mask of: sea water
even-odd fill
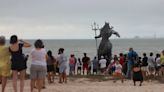
[[[87,53],[88,56],[92,59],[93,59],[97,52],[96,47],[96,41],[91,39],[79,40],[55,40],[51,39],[53,40],[43,40],[43,41],[45,45],[46,50],[50,50],[52,51],[54,56],[56,57],[58,52],[58,49],[62,47],[63,48],[65,49],[65,54],[67,57],[68,59],[70,56],[70,54],[74,54],[76,58],[81,58],[83,57],[83,53]],[[151,52],[156,53],[154,54],[159,53],[163,50],[164,50],[164,39],[112,39],[110,40],[113,45],[112,54],[115,55],[115,54],[118,55],[120,53],[127,53],[130,47],[133,47],[136,52],[141,56],[143,52],[146,52],[148,54]],[[25,49],[24,48],[24,53],[26,54],[30,54],[30,52],[33,47]],[[27,70],[29,73],[29,69],[31,61],[30,56],[28,62],[28,68]],[[29,40],[29,42],[33,45],[35,40]],[[98,46],[99,44],[101,40],[98,40]]]

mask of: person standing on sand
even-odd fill
[[[70,75],[75,75],[75,67],[76,59],[74,55],[75,54],[71,54],[69,60],[69,64],[70,72],[69,70]]]
[[[12,35],[10,38],[10,45],[9,50],[11,54],[11,66],[13,78],[12,76],[13,81],[13,84],[14,92],[17,92],[17,82],[19,72],[20,74],[20,78],[19,76],[20,80],[20,92],[23,92],[24,86],[24,81],[26,73],[26,68],[27,68],[26,64],[27,58],[24,56],[22,48],[25,47],[31,47],[31,44],[27,42],[22,40],[18,40],[18,37],[16,35]]]
[[[84,72],[86,68],[87,74],[89,73],[88,69],[89,69],[88,65],[90,61],[90,59],[87,55],[87,53],[84,53],[84,57],[82,58],[83,66],[83,74],[84,76]]]
[[[160,58],[161,69],[160,70],[162,76],[164,76],[164,50],[163,50],[161,55]]]
[[[129,79],[133,78],[132,77],[132,68],[138,56],[138,54],[132,49],[134,48],[129,48],[128,57],[127,70],[126,78],[127,77]]]
[[[47,72],[48,76],[47,74],[48,82],[49,83],[53,83],[54,81],[55,74],[54,76],[55,67],[54,67],[56,60],[54,56],[53,57],[52,52],[50,49],[47,53],[46,59],[47,63]]]
[[[125,60],[124,57],[123,53],[120,53],[119,62],[123,67],[123,65],[125,61],[123,60]]]
[[[161,66],[160,61],[160,54],[158,53],[156,54],[155,63],[155,68],[156,72],[155,70],[155,76],[159,76],[160,74],[160,70]]]
[[[81,64],[82,66],[81,60],[82,59],[78,58],[77,65],[77,74],[80,74],[81,76],[81,66],[82,68]],[[79,71],[80,71],[80,72],[79,73]]]
[[[2,85],[1,92],[5,92],[5,89],[7,81],[7,77],[11,76],[10,75],[10,68],[11,64],[10,59],[10,54],[9,50],[7,46],[5,46],[5,41],[6,43],[5,38],[4,36],[0,36],[0,76]]]
[[[63,83],[63,82],[67,83],[67,77],[66,73],[67,65],[67,58],[64,53],[64,48],[60,48],[58,51],[59,56],[57,57],[57,61],[59,65],[59,83]]]
[[[124,54],[124,64],[122,65],[123,69],[122,70],[124,75],[126,75],[127,71],[127,65],[128,59],[127,58],[127,54]]]
[[[105,56],[101,56],[101,59],[99,61],[101,72],[101,74],[104,74],[106,67],[107,60],[103,57]]]
[[[140,81],[140,85],[138,86],[142,86],[143,78],[142,72],[141,69],[140,63],[136,63],[135,65],[134,63],[133,70],[133,80],[134,86],[136,86],[136,82],[139,81]]]
[[[153,57],[153,53],[151,52],[149,57],[148,58],[148,65],[149,73],[149,77],[152,77],[150,76],[154,77],[155,69],[155,58]]]
[[[47,68],[46,59],[46,51],[44,47],[44,45],[42,41],[43,40],[38,39],[40,40],[36,40],[34,44],[35,48],[33,50],[32,48],[31,55],[32,60],[30,70],[31,86],[31,92],[35,91],[34,90],[35,85],[38,87],[36,87],[38,90],[38,92],[41,92],[42,87],[45,86],[44,83],[44,81],[46,77]]]
[[[97,74],[98,73],[98,69],[99,65],[97,57],[95,56],[93,60],[92,59],[93,69],[93,76],[95,72]]]
[[[146,78],[148,73],[148,58],[146,54],[147,53],[143,53],[143,56],[141,64],[141,68],[143,76],[143,78]]]

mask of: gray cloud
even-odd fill
[[[1,33],[5,33],[6,31],[10,31],[17,30],[16,32],[24,37],[29,38],[36,38],[38,34],[44,38],[56,38],[60,39],[64,38],[93,38],[93,33],[91,30],[91,25],[95,20],[102,27],[105,21],[109,21],[113,25],[115,30],[119,32],[123,38],[126,37],[133,37],[137,35],[144,37],[151,37],[155,34],[160,37],[164,36],[163,28],[164,22],[164,12],[163,7],[164,0],[0,0],[0,25],[1,23],[0,29]],[[33,30],[40,31],[33,37],[26,35],[31,34],[29,30]],[[27,34],[21,34],[22,30],[26,31]],[[67,37],[66,34],[72,35],[71,37]],[[51,34],[46,34],[48,30]],[[5,35],[8,36],[7,32]]]

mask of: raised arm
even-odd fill
[[[101,37],[101,33],[100,35],[94,37],[96,38],[96,39]]]
[[[112,33],[116,35],[118,37],[120,37],[119,33],[113,30],[112,29]]]
[[[31,47],[31,44],[29,42],[22,40],[18,40],[23,43],[23,47]]]

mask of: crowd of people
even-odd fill
[[[51,50],[47,51],[42,40],[39,39],[34,42],[34,47],[31,51],[30,56],[31,56],[30,77],[31,81],[30,85],[31,89],[31,92],[34,92],[34,88],[38,88],[38,92],[41,92],[42,88],[45,87],[45,80],[47,76],[48,82],[49,83],[54,83],[54,81],[55,75],[59,74],[59,83],[67,83],[67,76],[66,72],[68,64],[69,64],[69,75],[72,76],[77,75],[75,74],[82,75],[95,75],[99,74],[104,75],[111,75],[115,78],[114,81],[115,83],[117,78],[121,79],[122,84],[123,83],[125,78],[128,79],[132,79],[134,83],[134,85],[136,85],[136,81],[140,81],[140,86],[141,86],[144,79],[159,76],[163,76],[164,74],[164,49],[161,53],[157,53],[155,57],[154,58],[154,53],[151,52],[149,56],[146,55],[146,53],[143,53],[143,57],[141,57],[132,49],[134,48],[130,48],[128,53],[126,54],[120,53],[119,56],[115,55],[114,56],[110,61],[103,56],[98,60],[99,59],[95,56],[92,61],[87,55],[88,54],[86,52],[82,58],[78,58],[73,54],[70,55],[70,57],[66,57],[64,53],[64,48],[59,48],[58,52],[58,56],[54,57]],[[10,45],[6,47],[6,40],[4,36],[0,36],[0,81],[2,85],[2,91],[0,92],[5,92],[5,88],[7,83],[7,78],[12,75],[12,80],[14,92],[18,92],[17,85],[18,79],[20,79],[20,92],[23,92],[24,88],[24,82],[26,74],[28,55],[23,54],[23,48],[28,48],[32,46],[29,42],[19,39],[16,35],[12,35],[10,38]],[[68,63],[66,62],[69,61]]]

